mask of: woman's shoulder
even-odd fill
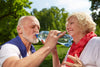
[[[88,44],[95,47],[98,46],[96,47],[100,47],[100,37],[93,37],[93,38],[89,40]]]
[[[91,38],[89,42],[100,42],[100,37],[94,37],[92,38]]]
[[[100,37],[94,37],[90,40],[100,40]]]

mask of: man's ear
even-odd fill
[[[20,34],[22,34],[22,28],[19,26],[17,26],[17,32]]]

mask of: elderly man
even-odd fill
[[[17,28],[18,36],[15,38],[7,42],[1,46],[0,51],[0,67],[38,67],[49,53],[55,48],[56,44],[58,39],[66,33],[67,32],[63,32],[61,35],[57,36],[57,34],[61,31],[53,30],[49,32],[51,33],[49,33],[45,43],[43,47],[42,47],[37,51],[35,51],[34,46],[33,47],[32,43],[38,43],[38,40],[35,35],[37,33],[39,33],[40,26],[39,22],[36,17],[32,16],[24,16],[20,18],[18,22]]]

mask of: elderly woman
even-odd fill
[[[98,36],[94,33],[96,28],[96,24],[93,20],[92,17],[85,13],[81,12],[76,12],[78,13],[74,13],[69,16],[67,20],[68,22],[66,24],[66,29],[69,35],[71,35],[73,37],[73,41],[74,41],[68,52],[63,61],[62,64],[60,64],[57,53],[57,51],[53,50],[52,49],[53,61],[53,67],[100,67],[100,37],[95,37]]]

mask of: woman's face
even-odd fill
[[[76,36],[80,34],[82,29],[80,27],[78,21],[76,17],[70,17],[70,19],[69,19],[67,24],[66,29],[69,35],[73,36],[72,37]]]

